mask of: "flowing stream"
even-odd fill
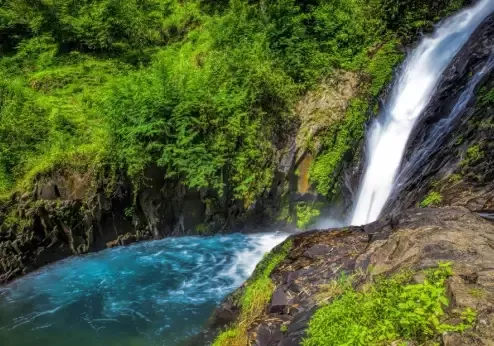
[[[167,346],[182,345],[187,339],[200,331],[216,306],[229,293],[238,287],[248,278],[263,255],[286,238],[287,234],[270,233],[249,235],[235,234],[205,238],[195,237],[173,238],[143,243],[64,260],[21,278],[6,286],[0,288],[0,345],[5,346],[18,346],[44,345],[59,346],[115,345],[122,346],[163,345]]]
[[[432,36],[424,38],[420,44],[404,63],[401,73],[396,80],[389,99],[383,110],[371,127],[368,135],[366,165],[360,187],[357,200],[350,223],[354,225],[366,224],[377,220],[393,190],[404,152],[411,133],[416,123],[435,91],[443,72],[474,31],[494,10],[494,0],[480,0],[474,7],[467,9],[444,21],[439,25]]]

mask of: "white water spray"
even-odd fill
[[[366,159],[366,166],[357,201],[351,220],[351,225],[361,225],[375,221],[379,216],[393,189],[394,182],[410,135],[415,124],[424,110],[432,96],[443,72],[454,57],[468,40],[471,35],[487,16],[494,11],[494,0],[481,0],[473,7],[463,11],[441,23],[432,36],[424,38],[420,44],[403,65],[403,69],[392,90],[391,97],[384,110],[375,121],[370,130],[367,143],[368,155]]]

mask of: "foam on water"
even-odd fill
[[[177,345],[198,332],[219,302],[248,278],[263,255],[286,238],[287,234],[272,233],[248,235],[237,234],[204,238],[196,237],[172,238],[104,251],[82,257],[74,257],[46,267],[39,271],[26,276],[0,289],[0,339],[2,345],[72,345],[163,345],[170,346]]]
[[[393,190],[395,178],[400,166],[407,142],[414,126],[430,100],[445,69],[483,20],[494,11],[494,0],[481,0],[473,7],[463,11],[441,23],[432,36],[424,38],[420,44],[405,62],[401,73],[396,81],[389,100],[381,113],[372,126],[368,135],[366,165],[357,200],[351,220],[352,225],[361,225],[375,221],[379,216]]]

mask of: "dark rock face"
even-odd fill
[[[478,316],[475,327],[469,333],[461,334],[450,333],[443,335],[443,345],[488,345],[494,338],[494,225],[464,208],[445,208],[412,209],[363,228],[353,228],[345,230],[321,231],[310,232],[292,237],[293,247],[286,259],[271,275],[276,287],[271,303],[266,309],[265,315],[249,327],[252,344],[260,346],[277,346],[300,345],[311,317],[318,307],[331,302],[335,295],[325,295],[331,282],[344,273],[348,275],[359,273],[358,278],[353,284],[358,287],[379,274],[389,275],[403,269],[419,270],[436,266],[441,261],[452,261],[454,274],[446,283],[452,301],[446,314],[452,317],[459,308],[460,312],[468,307],[476,309]],[[305,257],[306,252],[315,247],[333,250],[314,258]],[[234,300],[229,300],[222,307],[231,310],[236,309]],[[482,291],[482,295],[471,295],[472,291]]]
[[[139,229],[124,215],[125,193],[118,195],[111,201],[107,199],[104,193],[98,193],[84,201],[71,199],[63,200],[60,192],[64,190],[58,188],[56,184],[52,182],[37,189],[33,196],[52,197],[54,199],[32,199],[34,198],[12,200],[8,205],[2,207],[0,211],[5,216],[0,225],[0,284],[10,281],[14,278],[45,265],[69,256],[82,254],[120,245],[126,245],[139,240],[151,239],[151,234],[145,229]],[[52,195],[51,192],[57,192],[58,196]],[[9,222],[9,218],[15,220]]]
[[[205,189],[198,190],[188,188],[176,180],[165,178],[166,172],[157,167],[149,167],[144,174],[144,182],[136,192],[125,177],[119,177],[110,194],[104,189],[107,184],[103,180],[98,187],[93,178],[86,174],[60,172],[38,179],[34,191],[19,196],[15,195],[7,204],[0,206],[0,285],[42,266],[69,256],[83,254],[117,246],[123,246],[142,240],[158,239],[168,236],[178,236],[198,234],[208,234],[255,229],[262,230],[263,225],[272,224],[273,218],[280,207],[280,195],[287,192],[280,186],[294,168],[294,153],[289,151],[286,156],[280,155],[281,166],[271,190],[257,202],[253,208],[246,208],[241,201],[232,200],[227,196],[219,196],[216,192]],[[282,223],[279,227],[293,227]]]
[[[494,115],[492,107],[480,103],[479,96],[483,88],[493,89],[494,83],[494,72],[487,73],[477,86],[474,96],[459,115],[456,121],[452,122],[449,131],[444,129],[444,119],[448,118],[460,97],[476,74],[488,65],[494,51],[494,16],[490,16],[476,31],[469,42],[460,52],[444,73],[437,92],[432,99],[414,133],[408,148],[401,172],[397,179],[401,188],[397,190],[389,201],[383,215],[393,214],[416,205],[422,200],[433,185],[455,174],[455,178],[441,183],[441,194],[443,198],[443,205],[460,205],[476,211],[489,209],[494,196],[494,187],[492,183],[494,176],[494,157],[492,153],[493,121]],[[466,161],[468,148],[479,146],[484,155],[481,161]]]

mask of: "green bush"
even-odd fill
[[[398,341],[403,343],[409,341],[422,344],[433,340],[446,331],[463,331],[470,328],[476,316],[472,309],[467,309],[462,315],[463,322],[456,325],[450,325],[440,321],[445,315],[444,308],[449,305],[445,284],[446,279],[452,275],[450,264],[440,264],[439,268],[426,271],[426,278],[424,282],[415,284],[410,282],[412,274],[406,271],[388,278],[380,277],[371,285],[362,291],[357,291],[347,285],[343,294],[328,304],[318,309],[310,321],[307,336],[303,342],[303,346],[338,345],[359,345],[366,346],[390,344]]]
[[[125,172],[138,183],[145,168],[151,163],[164,167],[168,177],[180,180],[187,186],[212,188],[229,199],[239,198],[249,205],[269,188],[273,176],[276,149],[286,142],[289,131],[297,120],[291,111],[302,94],[338,69],[356,71],[371,76],[358,98],[352,101],[346,118],[326,135],[323,148],[311,178],[325,195],[335,187],[335,180],[345,156],[353,151],[354,143],[361,139],[371,100],[390,79],[392,68],[402,56],[395,48],[409,33],[409,27],[397,28],[392,24],[403,11],[430,22],[458,1],[445,0],[431,6],[421,0],[418,8],[404,4],[395,8],[386,0],[317,0],[306,2],[291,0],[261,1],[234,0],[215,2],[203,0],[110,0],[50,1],[2,0],[0,10],[0,195],[6,196],[17,190],[26,190],[37,176],[59,169],[90,171],[99,176],[106,170]]]
[[[442,201],[442,197],[440,193],[435,191],[431,191],[424,199],[420,204],[420,207],[424,208],[432,206],[438,206]]]

